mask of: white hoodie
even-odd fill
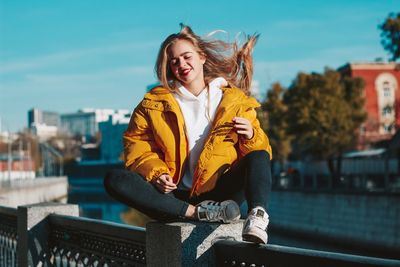
[[[227,84],[226,80],[220,76],[209,83],[209,90],[205,89],[197,96],[194,95],[183,86],[177,88],[178,93],[173,94],[179,105],[183,115],[185,123],[189,150],[189,161],[186,165],[185,173],[179,186],[180,189],[189,190],[192,186],[193,175],[198,159],[203,148],[204,142],[207,137],[218,106],[222,98],[222,91],[220,87]]]

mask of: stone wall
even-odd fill
[[[308,235],[311,238],[324,238],[328,240],[351,243],[384,249],[396,250],[400,251],[400,194],[381,194],[377,193],[349,194],[306,192],[273,191],[270,200],[269,213],[272,227]]]

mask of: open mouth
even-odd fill
[[[191,69],[186,69],[184,70],[179,72],[180,75],[182,76],[186,76],[190,73]]]

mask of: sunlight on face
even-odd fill
[[[178,40],[170,46],[168,50],[169,54],[169,65],[174,76],[185,86],[189,85],[195,82],[204,80],[203,71],[203,65],[206,61],[204,57],[199,54],[191,42],[186,40]]]

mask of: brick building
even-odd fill
[[[400,127],[400,66],[395,63],[371,62],[373,63],[350,63],[338,68],[341,72],[352,77],[361,77],[365,82],[365,86],[364,90],[365,96],[365,109],[368,115],[366,122],[361,126],[359,138],[358,148],[363,149],[368,148],[371,144],[391,138]]]
[[[29,157],[25,155],[18,155],[14,154],[10,155],[2,153],[0,153],[0,182],[7,180],[26,179],[31,179],[35,178],[35,164],[33,160]],[[0,187],[1,189],[1,184]]]

